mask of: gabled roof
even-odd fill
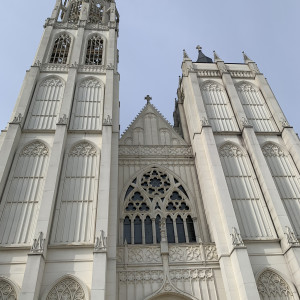
[[[183,139],[174,129],[171,125],[165,118],[157,109],[156,107],[149,102],[144,106],[140,112],[125,131],[122,135],[119,144],[122,145],[187,145]]]

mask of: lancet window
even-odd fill
[[[88,40],[87,50],[86,51],[86,55],[85,64],[90,65],[102,65],[103,57],[103,39],[97,35],[94,35],[93,37]]]
[[[167,239],[169,243],[191,243],[196,242],[195,224],[194,223],[195,219],[188,193],[178,179],[154,166],[148,171],[136,177],[129,186],[126,192],[123,204],[123,242],[130,244],[151,244],[160,243],[161,239],[161,227],[164,223],[164,229],[167,233]]]
[[[53,48],[50,59],[50,63],[59,64],[66,64],[67,62],[68,57],[71,43],[71,39],[69,35],[65,34],[62,34],[55,40]]]
[[[71,121],[70,129],[75,130],[101,130],[101,120],[102,112],[101,101],[103,97],[103,91],[102,84],[98,80],[94,79],[88,79],[79,84],[75,97]]]
[[[68,20],[68,22],[73,23],[77,23],[79,20],[80,15],[82,7],[82,1],[74,0],[73,0],[70,5],[71,5],[70,8]]]
[[[238,131],[238,127],[227,95],[223,87],[215,82],[208,81],[201,88],[202,93],[205,106],[207,114],[209,120],[208,120],[214,131]]]
[[[269,132],[270,131],[277,131],[276,126],[272,120],[272,116],[262,95],[260,91],[249,83],[242,83],[237,86],[237,90],[246,115],[251,125],[253,125],[255,131]]]
[[[299,174],[291,157],[289,153],[285,153],[280,147],[273,143],[269,143],[263,146],[262,150],[268,165],[274,180],[278,191],[286,210],[295,232],[298,237],[300,237],[300,221],[299,217],[300,213],[300,189]]]
[[[60,108],[61,102],[63,95],[64,86],[61,80],[57,78],[50,78],[42,82],[39,87],[32,105],[26,125],[26,129],[49,129],[54,130],[56,126],[57,121]]]
[[[104,6],[103,4],[98,2],[99,1],[92,0],[90,5],[89,20],[90,23],[101,23],[103,19],[104,13]]]
[[[0,222],[0,242],[2,245],[17,244],[30,244],[32,243],[36,219],[39,208],[39,203],[41,199],[47,167],[49,151],[46,145],[39,141],[35,141],[23,148],[15,160],[4,193],[0,209],[1,213],[2,211]]]
[[[270,270],[265,270],[259,277],[257,281],[257,285],[260,297],[261,300],[291,300],[295,299],[292,292],[290,287],[286,281],[278,274]]]
[[[97,196],[98,185],[99,157],[96,148],[91,144],[87,142],[82,142],[75,145],[66,156],[63,169],[62,179],[60,183],[56,209],[54,217],[53,229],[51,237],[51,243],[57,244],[72,243],[94,243],[94,222],[95,218],[94,214]]]
[[[254,171],[247,155],[237,146],[228,142],[220,148],[220,156],[223,169],[235,212],[243,238],[248,239],[274,238],[275,232],[268,212],[265,207],[265,202],[258,183],[254,176]]]

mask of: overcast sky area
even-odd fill
[[[188,0],[184,1],[172,0],[158,0],[154,1],[138,0],[116,0],[120,16],[120,34],[118,45],[120,52],[119,71],[121,75],[120,88],[121,114],[121,132],[123,132],[146,103],[144,97],[149,93],[153,98],[152,102],[173,125],[172,116],[178,83],[178,77],[181,73],[182,49],[185,49],[194,62],[197,58],[196,45],[201,45],[205,54],[211,57],[214,49],[226,63],[243,63],[242,51],[246,52],[250,58],[256,62],[270,84],[289,122],[295,128],[296,132],[300,132],[300,98],[298,89],[300,85],[300,40],[299,36],[300,22],[299,14],[300,8],[300,0],[281,1],[277,0]],[[16,0],[2,2],[2,16],[0,20],[1,36],[0,56],[2,60],[1,78],[0,83],[1,93],[0,128],[4,129],[9,119],[23,80],[26,70],[30,68],[42,34],[45,19],[50,16],[56,0]]]

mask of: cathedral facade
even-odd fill
[[[255,63],[244,53],[244,63],[226,63],[214,52],[214,60],[204,55],[198,45],[198,58],[194,63],[184,51],[174,113],[174,125],[170,124],[152,103],[149,95],[145,97],[146,104],[124,133],[120,136],[119,121],[119,83],[117,42],[119,29],[119,14],[114,0],[57,0],[51,17],[46,20],[44,33],[33,64],[27,72],[9,124],[0,136],[0,300],[236,300],[240,299],[257,300],[299,300],[300,286],[300,141],[285,117],[267,81]]]

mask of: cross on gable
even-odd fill
[[[151,98],[148,94],[145,98],[145,99],[147,102],[148,105],[152,99],[152,96]]]

